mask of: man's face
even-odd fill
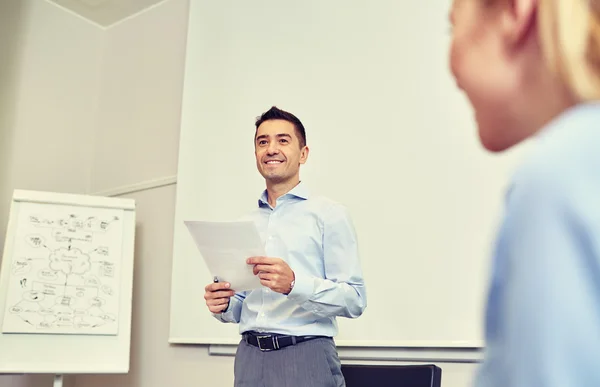
[[[269,120],[262,123],[257,129],[255,139],[255,153],[257,166],[258,170],[268,183],[282,183],[299,176],[299,171],[300,165],[305,163],[308,156],[308,146],[301,147],[299,139],[297,135],[293,124],[284,120]]]

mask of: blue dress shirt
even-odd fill
[[[505,218],[500,231],[494,258],[486,315],[486,341],[485,358],[476,375],[475,384],[479,387],[600,387],[600,104],[583,104],[569,109],[551,122],[536,136],[534,149],[514,175],[507,197]]]
[[[356,318],[362,314],[366,306],[366,294],[359,256],[356,233],[349,213],[344,206],[324,197],[311,195],[304,184],[300,183],[286,194],[278,198],[274,208],[268,204],[266,189],[258,201],[258,207],[248,216],[255,224],[264,243],[267,256],[280,258],[287,262],[295,274],[295,285],[288,295],[274,292],[266,287],[246,292],[239,292],[232,298],[226,312],[212,315],[223,322],[239,323],[240,334],[246,331],[268,332],[293,335],[319,335],[333,337],[338,333],[336,317]]]

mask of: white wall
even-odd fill
[[[43,1],[8,1],[0,4],[0,22],[3,58],[0,62],[1,95],[0,102],[2,161],[3,176],[1,189],[2,205],[1,215],[5,219],[8,208],[6,199],[14,187],[79,192],[84,192],[88,184],[89,172],[89,162],[91,158],[89,137],[93,131],[98,94],[98,71],[102,33],[84,21],[73,17]],[[6,224],[2,221],[3,233]]]
[[[128,375],[83,375],[67,378],[67,387],[99,387],[228,386],[233,382],[233,358],[209,356],[206,346],[170,346],[167,342],[168,336],[172,241],[175,194],[175,186],[169,184],[176,172],[182,85],[188,9],[188,0],[170,0],[108,29],[104,30],[42,0],[0,2],[0,127],[0,245],[3,241],[8,213],[7,203],[13,188],[22,188],[76,192],[112,192],[116,189],[153,181],[162,186],[123,195],[137,200],[138,222],[135,266],[131,370]],[[467,386],[474,368],[472,364],[442,364],[444,387]],[[0,387],[51,386],[51,375],[34,376],[0,376]],[[205,308],[200,294],[197,307]]]
[[[0,169],[2,173],[0,177],[0,244],[3,248],[10,200],[13,188],[66,191],[78,193],[86,191],[90,175],[91,147],[89,137],[93,133],[98,95],[98,78],[102,39],[102,32],[83,20],[72,16],[43,0],[0,2],[0,86]],[[23,387],[51,384],[51,376],[18,377],[0,377],[0,386]]]
[[[99,192],[176,174],[179,137],[179,129],[187,21],[188,0],[170,0],[157,7],[111,27],[104,34],[104,46],[101,73],[100,105],[95,138],[93,142],[94,152],[91,173],[91,192]]]
[[[9,196],[8,185],[12,178],[12,169],[9,163],[12,159],[12,143],[16,111],[17,79],[19,72],[19,60],[22,48],[20,44],[22,33],[22,22],[24,18],[24,7],[22,2],[5,2],[0,5],[0,50],[3,54],[4,59],[0,61],[0,216],[2,220],[0,224],[0,235],[4,235],[6,226],[4,219],[7,213]],[[0,246],[3,246],[3,237],[0,241]]]

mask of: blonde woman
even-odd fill
[[[467,95],[474,109],[480,139],[486,149],[498,153],[531,138],[532,150],[514,175],[506,202],[506,213],[498,236],[486,314],[486,344],[485,359],[476,377],[476,386],[529,387],[600,387],[600,105],[597,101],[600,97],[600,0],[455,0],[452,7],[453,40],[450,59],[450,65],[458,85]]]

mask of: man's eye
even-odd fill
[[[281,139],[280,142],[285,143],[289,142],[286,140],[288,139]]]

